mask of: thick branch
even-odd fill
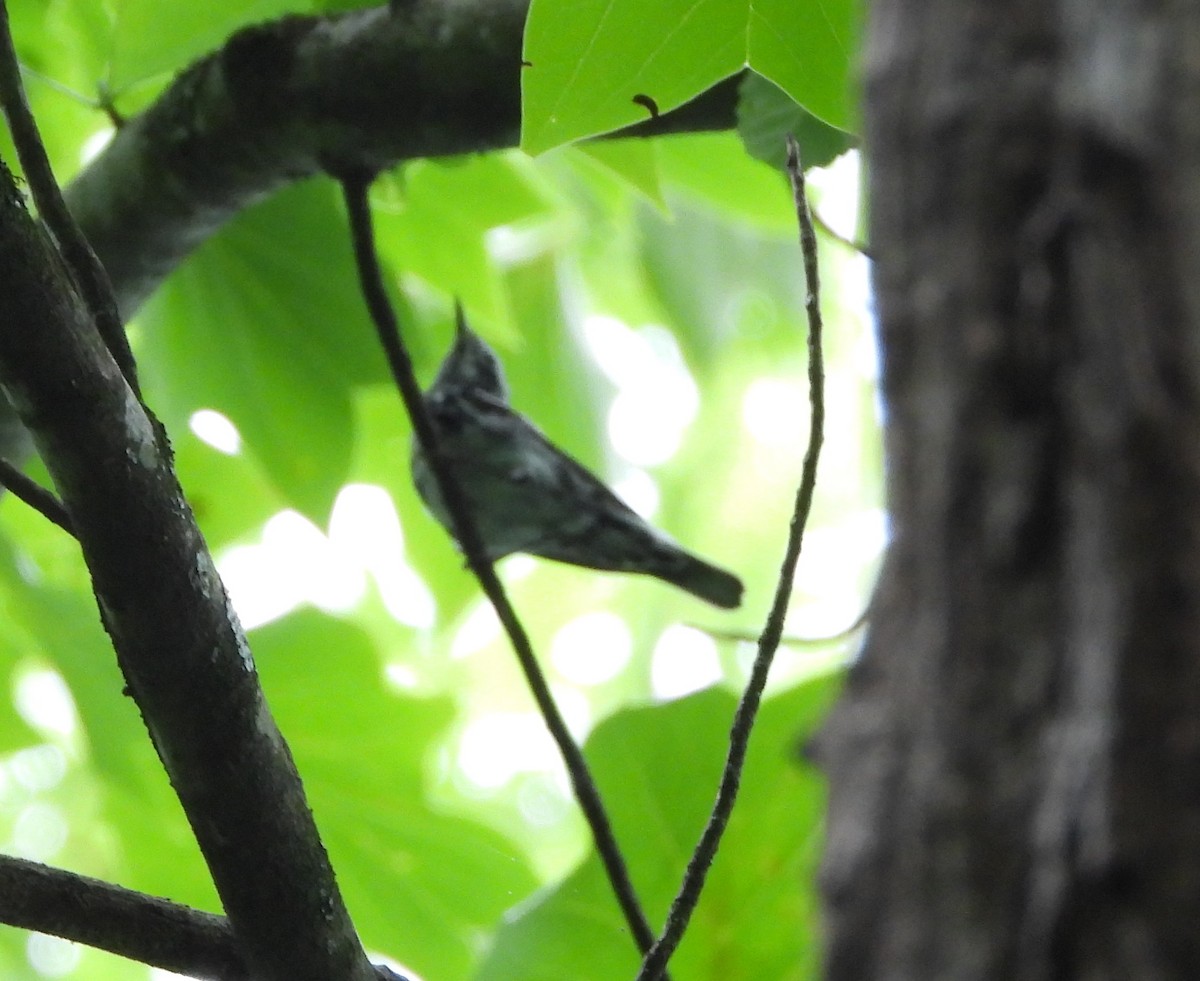
[[[102,949],[137,961],[191,977],[241,981],[249,977],[241,952],[227,919],[45,865],[5,856],[0,858],[0,922],[57,936]]]
[[[184,808],[250,966],[263,979],[364,981],[373,976],[342,903],[288,750],[267,709],[245,638],[174,474],[163,441],[112,360],[43,231],[27,213],[10,174],[0,180],[0,265],[6,279],[0,294],[0,384],[32,434],[72,520],[118,660]]]
[[[66,189],[68,203],[109,273],[123,313],[127,319],[185,256],[241,209],[286,184],[323,171],[375,173],[407,160],[513,147],[518,137],[521,42],[528,0],[477,0],[469,3],[411,0],[392,12],[382,7],[323,17],[293,17],[241,31],[217,51],[187,69],[153,107],[121,128],[108,148]],[[737,79],[731,79],[687,106],[629,130],[640,134],[733,127]]]

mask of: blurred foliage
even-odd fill
[[[814,873],[824,801],[820,780],[800,756],[801,739],[817,724],[837,688],[827,676],[798,687],[768,702],[755,730],[755,751],[744,772],[738,804],[689,933],[674,960],[672,973],[682,978],[807,978],[816,976],[819,962],[815,945],[798,940],[816,935]],[[621,789],[611,795],[614,826],[636,875],[639,893],[656,922],[663,917],[708,815],[726,747],[725,730],[712,722],[732,718],[736,701],[728,691],[708,690],[662,706],[624,710],[598,726],[588,745],[588,757],[601,787]],[[522,917],[502,929],[479,977],[488,981],[554,981],[565,978],[587,981],[636,976],[639,961],[629,944],[621,942],[625,927],[611,898],[598,859],[593,855],[562,882],[536,899]]]
[[[703,627],[756,633],[774,590],[807,430],[803,297],[792,197],[781,172],[749,156],[736,133],[563,145],[643,117],[631,94],[651,93],[663,112],[748,62],[760,73],[739,113],[745,143],[768,160],[783,128],[798,129],[808,161],[826,163],[849,145],[855,5],[711,4],[685,25],[672,4],[534,2],[527,40],[525,145],[542,156],[513,151],[446,161],[414,161],[383,177],[371,192],[381,247],[421,379],[429,379],[450,342],[453,295],[504,359],[517,406],[566,449],[653,510],[656,524],[746,579],[746,605],[725,615],[653,580],[612,576],[517,558],[501,568],[571,723],[582,734],[652,919],[660,922],[712,798],[749,646],[712,640]],[[351,910],[368,946],[430,981],[631,978],[635,955],[515,666],[456,551],[418,503],[406,472],[410,434],[355,288],[338,191],[315,180],[282,193],[235,219],[167,282],[131,327],[148,397],[171,431],[182,481],[247,623],[269,701],[294,752]],[[219,908],[196,847],[118,673],[74,542],[8,496],[0,500],[0,659],[12,697],[0,701],[0,848],[211,909]],[[782,651],[728,839],[673,972],[677,980],[815,977],[819,960],[813,879],[823,806],[821,781],[797,753],[832,697],[831,656],[797,648]],[[68,179],[109,121],[92,103],[107,88],[126,113],[145,105],[181,67],[241,25],[284,12],[360,5],[222,1],[198,6],[147,0],[14,0],[9,4],[31,99],[59,174]],[[857,614],[882,540],[877,416],[862,258],[823,243],[830,419],[816,507],[788,631],[830,634]],[[2,977],[145,978],[146,969],[97,952],[0,927]],[[237,429],[238,446],[219,449],[192,431],[198,410],[217,410]],[[820,31],[802,22],[820,7]]]

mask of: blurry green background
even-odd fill
[[[496,623],[443,531],[419,506],[408,478],[409,429],[357,293],[336,186],[311,180],[238,217],[170,279],[131,326],[148,400],[169,427],[183,483],[247,627],[271,705],[296,757],[349,906],[369,948],[427,981],[632,978],[638,962],[546,737]],[[516,406],[688,547],[739,573],[748,585],[743,608],[724,614],[651,579],[611,576],[515,556],[500,567],[572,727],[586,747],[653,923],[659,924],[712,800],[734,704],[754,647],[705,632],[757,633],[774,592],[808,427],[802,275],[791,195],[783,173],[749,156],[738,133],[558,145],[639,118],[565,90],[556,104],[528,90],[523,151],[406,164],[373,188],[380,252],[410,308],[408,339],[425,383],[450,343],[452,296],[505,361]],[[120,680],[74,542],[9,496],[0,500],[0,662],[11,697],[0,701],[0,849],[204,907],[219,908],[185,822]],[[823,785],[799,751],[834,697],[846,643],[785,646],[777,662],[737,812],[702,905],[671,970],[678,981],[814,978],[820,961],[813,874],[820,847]],[[851,127],[853,38],[829,26],[854,23],[854,4],[823,3],[826,32],[806,32],[803,52],[761,44],[736,3],[675,50],[657,47],[631,68],[619,59],[623,34],[554,31],[564,5],[537,1],[527,40],[543,65],[576,59],[571,44],[608,57],[578,73],[638,72],[691,83],[661,100],[662,111],[749,60],[776,83],[756,82],[742,119],[749,144],[774,157],[784,125],[806,134],[815,199],[827,220],[849,233],[856,226],[857,160],[833,126]],[[205,4],[22,0],[9,4],[30,97],[60,177],[68,181],[103,144],[110,123],[89,101],[106,85],[124,113],[138,112],[187,64],[241,24],[312,6],[277,2]],[[816,502],[787,626],[790,636],[830,635],[853,621],[866,600],[884,537],[875,378],[865,259],[822,238],[829,418]],[[87,949],[0,926],[0,977],[146,978],[148,969]],[[587,24],[590,4],[576,4],[571,24]],[[732,31],[736,51],[712,44]]]

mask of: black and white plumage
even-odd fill
[[[430,420],[470,506],[491,561],[519,551],[587,568],[649,575],[664,580],[718,606],[732,609],[741,603],[743,588],[738,578],[688,553],[634,512],[586,468],[549,442],[536,426],[509,406],[507,387],[500,362],[493,351],[468,326],[459,307],[455,342],[424,398]],[[451,524],[434,476],[419,448],[414,445],[412,467],[415,486],[429,510],[449,530]]]

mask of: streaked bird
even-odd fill
[[[649,575],[672,584],[722,608],[738,607],[744,588],[737,577],[693,555],[641,518],[585,467],[549,442],[536,426],[510,407],[502,366],[494,352],[469,328],[459,305],[455,341],[423,399],[440,444],[469,503],[490,561],[519,551],[592,569]],[[426,458],[414,443],[412,462],[414,483],[423,502],[448,531],[450,518]]]

